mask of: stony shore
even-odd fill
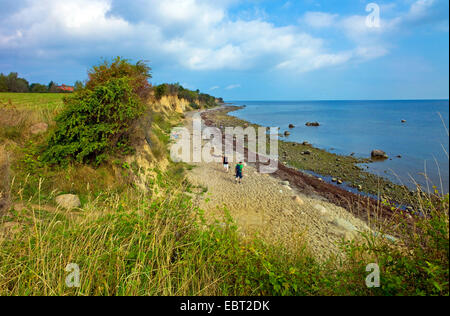
[[[234,219],[243,238],[257,236],[270,243],[281,244],[295,252],[301,251],[305,245],[319,260],[324,261],[333,256],[343,256],[341,245],[343,240],[352,240],[366,233],[372,234],[379,229],[379,220],[385,215],[392,216],[392,210],[382,205],[379,201],[346,191],[342,188],[301,172],[280,162],[278,171],[270,175],[258,173],[258,163],[246,163],[244,169],[244,179],[242,184],[236,184],[232,170],[226,172],[220,162],[201,162],[193,164],[188,173],[189,182],[197,189],[190,193],[200,208],[205,211],[205,217],[210,220],[217,220],[224,225],[223,219],[227,212]],[[202,112],[203,124],[209,126],[245,126],[249,124],[226,115],[234,108],[222,107]],[[192,131],[193,112],[186,114],[186,126]],[[312,153],[318,149],[308,146]],[[291,144],[290,147],[304,146]],[[282,148],[290,143],[282,143]]]
[[[367,171],[369,165],[373,160],[351,156],[343,156],[328,152],[324,150],[313,147],[306,139],[304,143],[291,142],[288,137],[284,137],[280,135],[279,149],[280,161],[285,166],[311,174],[334,186],[344,189],[353,193],[391,202],[405,206],[414,204],[414,196],[415,192],[412,192],[405,186],[398,185],[385,178],[373,174]],[[259,125],[253,124],[227,114],[231,112],[241,109],[241,107],[231,106],[225,106],[218,109],[204,112],[202,116],[207,125],[219,127],[222,126],[232,127],[241,126],[243,127],[248,126],[259,127]],[[289,130],[289,126],[281,127],[280,134]]]
[[[289,176],[283,177],[284,181],[276,175],[262,174],[258,172],[257,166],[246,163],[244,169],[244,178],[242,184],[236,184],[233,171],[226,172],[221,163],[213,162],[191,163],[192,167],[188,172],[188,178],[193,187],[192,193],[186,193],[193,196],[194,201],[205,213],[205,218],[211,221],[219,221],[220,225],[225,225],[224,218],[228,213],[237,224],[238,230],[243,239],[259,236],[265,242],[284,246],[295,253],[300,253],[308,249],[319,261],[325,261],[331,257],[344,255],[340,246],[343,240],[351,240],[357,238],[361,233],[370,231],[369,225],[362,219],[340,206],[310,189],[300,188],[298,179],[291,182],[287,180]],[[185,125],[192,131],[192,118],[194,113],[187,113]],[[205,111],[203,115],[216,111]]]

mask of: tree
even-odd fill
[[[75,92],[78,91],[82,91],[80,90],[84,89],[84,84],[80,81],[76,81],[74,86],[74,90]]]
[[[56,93],[60,92],[60,89],[58,89],[58,85],[52,81],[51,81],[48,86],[48,92],[51,93]]]
[[[11,72],[7,77],[6,75],[5,80],[8,92],[29,92],[29,84],[27,80],[18,77],[18,73]]]
[[[33,83],[30,87],[30,92],[35,93],[46,93],[47,91],[47,86],[37,83]]]
[[[0,74],[0,92],[8,92],[8,88],[6,80],[6,76],[1,73]]]

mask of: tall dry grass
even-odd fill
[[[0,216],[2,216],[8,209],[10,205],[10,164],[8,154],[4,148],[0,146]]]

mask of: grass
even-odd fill
[[[57,110],[63,106],[63,99],[65,95],[60,93],[0,93],[0,107],[14,107],[18,109],[39,110],[44,109],[53,110]]]
[[[203,220],[202,211],[192,203],[192,186],[185,178],[186,165],[166,162],[170,128],[178,124],[181,119],[179,115],[170,116],[153,113],[151,159],[157,159],[150,170],[143,170],[134,162],[124,162],[120,157],[97,168],[71,163],[65,168],[50,168],[37,159],[38,148],[45,142],[45,136],[31,136],[23,129],[19,129],[16,136],[4,135],[0,140],[0,148],[5,148],[11,157],[11,178],[0,183],[10,190],[14,208],[0,219],[0,295],[248,295],[448,295],[449,221],[448,217],[449,199],[436,191],[432,196],[418,194],[415,199],[425,213],[408,221],[400,213],[381,225],[383,232],[396,236],[400,242],[392,243],[384,238],[367,235],[352,242],[343,242],[341,246],[347,255],[344,259],[318,263],[301,236],[292,240],[295,251],[285,249],[282,245],[269,245],[257,239],[242,241],[232,217],[219,218],[212,224]],[[48,121],[52,126],[52,116],[59,108],[54,102],[55,95],[29,96],[41,104],[6,105],[3,109],[16,108],[18,117],[23,117],[26,126],[43,118],[46,112]],[[68,212],[54,205],[54,197],[62,192],[80,195],[82,208]],[[370,263],[378,263],[381,270],[381,288],[366,288],[366,266]],[[70,274],[64,269],[71,263],[78,264],[81,275],[79,288],[66,287],[66,277]],[[143,176],[147,191],[137,189],[133,181]]]

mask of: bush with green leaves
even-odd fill
[[[65,98],[66,109],[56,118],[57,128],[52,135],[49,141],[48,147],[44,153],[43,160],[52,164],[64,164],[71,159],[79,162],[100,164],[112,154],[125,146],[129,126],[144,112],[141,100],[133,90],[129,77],[111,79],[96,86],[92,89],[85,89]]]
[[[106,61],[99,65],[92,68],[88,73],[89,79],[86,85],[86,89],[92,90],[96,87],[104,84],[112,79],[119,78],[129,78],[129,84],[132,88],[134,93],[139,96],[142,100],[146,99],[149,95],[151,91],[151,87],[148,81],[148,79],[152,77],[150,72],[151,68],[143,61],[139,61],[135,64],[131,64],[129,60],[118,57],[111,62]]]

